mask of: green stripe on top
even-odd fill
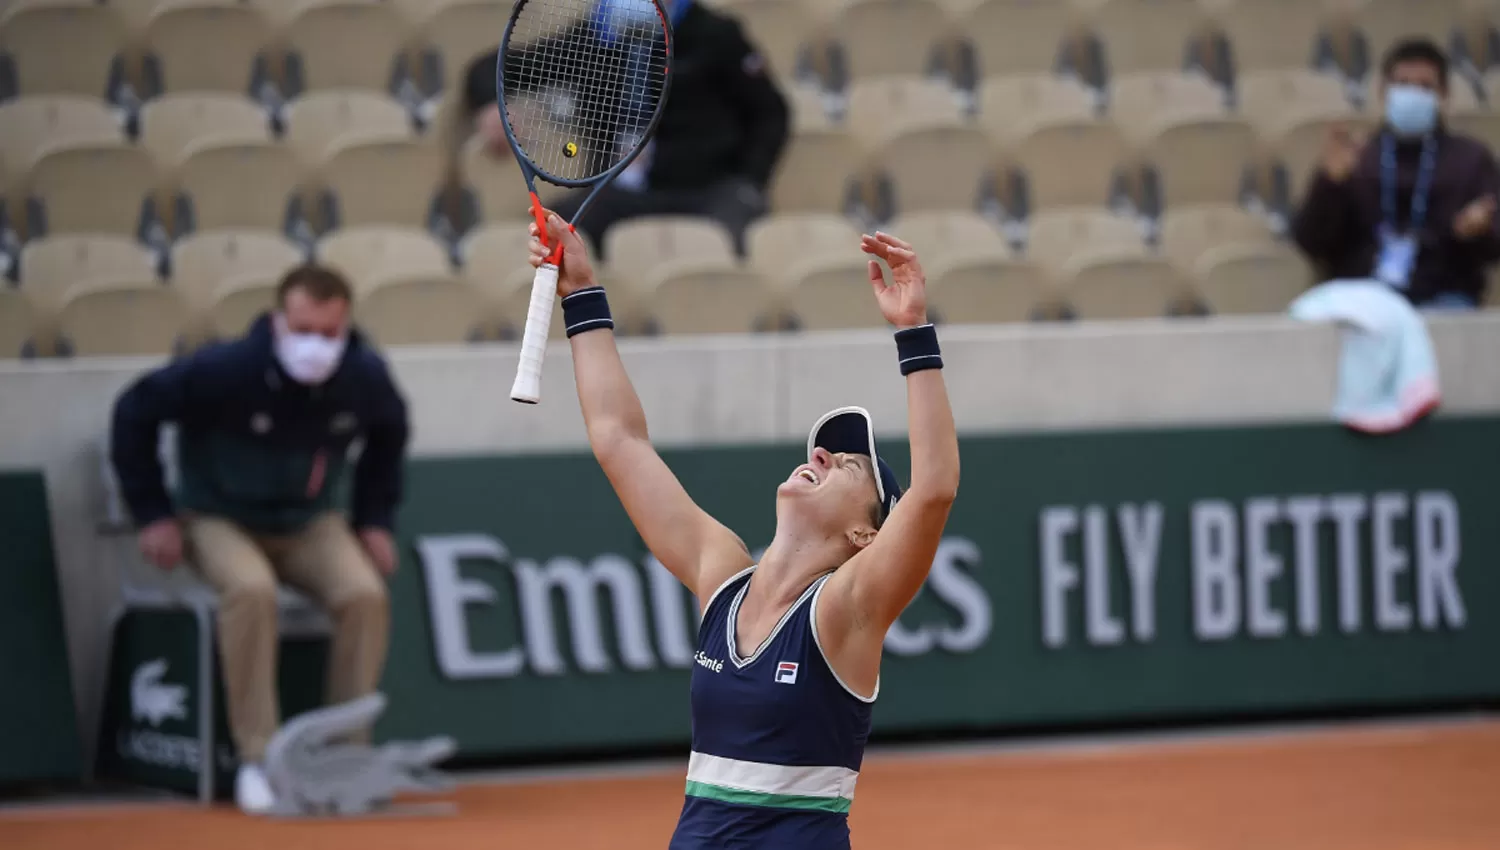
[[[839,814],[848,814],[852,801],[843,797],[831,798],[765,793],[724,787],[689,780],[686,784],[686,795],[732,804],[828,812]]]

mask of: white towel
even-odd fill
[[[1314,287],[1291,303],[1290,314],[1298,320],[1337,323],[1342,329],[1342,346],[1333,416],[1346,426],[1367,433],[1390,433],[1404,428],[1436,409],[1440,402],[1437,367],[1431,339],[1420,313],[1399,293],[1375,279],[1339,279]]]

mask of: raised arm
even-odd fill
[[[864,237],[863,249],[887,261],[893,272],[889,284],[875,261],[869,263],[871,283],[886,319],[896,326],[902,370],[909,373],[906,378],[911,459],[910,485],[870,544],[832,575],[819,608],[819,625],[825,652],[841,655],[846,643],[858,643],[848,649],[864,661],[878,661],[878,650],[887,630],[920,590],[931,568],[959,484],[959,453],[954,421],[942,373],[935,333],[926,322],[925,277],[910,245],[885,233]],[[870,640],[850,642],[848,637],[861,632]]]
[[[602,290],[596,283],[584,243],[556,215],[548,212],[550,239],[563,239],[564,250],[558,284],[571,343],[576,385],[591,448],[639,533],[655,557],[697,597],[700,607],[723,581],[752,563],[744,542],[696,505],[649,442],[645,415],[618,353]],[[534,237],[531,244],[531,261],[534,266],[544,261],[547,252]]]

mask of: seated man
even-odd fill
[[[276,674],[278,640],[276,595],[279,579],[307,593],[330,613],[334,626],[328,666],[327,699],[338,704],[372,692],[378,684],[386,656],[389,616],[385,581],[398,562],[391,531],[402,488],[402,462],[408,435],[407,409],[382,359],[350,326],[351,293],[347,282],[330,270],[309,266],[291,270],[280,283],[275,311],[256,320],[245,338],[209,346],[141,377],[122,393],[113,411],[111,457],[146,560],[171,570],[185,555],[219,595],[218,632],[229,722],[241,762],[235,800],[246,812],[263,813],[275,803],[261,764],[266,745],[279,726]],[[180,485],[174,499],[167,492],[158,455],[160,425],[177,422]],[[352,441],[365,439],[352,486],[352,527],[333,505]]]
[[[741,252],[745,228],[769,209],[766,192],[789,133],[789,108],[763,60],[734,19],[692,0],[665,0],[674,27],[674,63],[670,91],[654,138],[625,172],[601,192],[577,226],[586,231],[600,249],[608,229],[617,222],[638,216],[659,214],[700,215],[715,218],[728,229]],[[491,151],[509,156],[509,149],[496,107],[498,49],[476,59],[468,69],[464,104]],[[554,205],[557,212],[570,221],[587,192],[576,192]]]
[[[1423,307],[1473,309],[1482,301],[1487,267],[1500,258],[1500,235],[1495,216],[1500,187],[1500,168],[1483,142],[1451,132],[1442,121],[1450,70],[1444,52],[1427,40],[1410,40],[1395,45],[1382,64],[1385,120],[1380,132],[1369,142],[1340,127],[1329,134],[1319,167],[1291,229],[1302,251],[1335,278],[1376,278],[1404,293],[1413,304]]]

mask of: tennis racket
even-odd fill
[[[497,102],[505,132],[527,184],[540,238],[551,253],[535,274],[511,399],[532,405],[540,400],[540,377],[552,317],[562,245],[549,245],[546,223],[536,188],[536,178],[561,187],[592,189],[572,217],[578,220],[602,190],[634,160],[654,132],[667,96],[672,55],[671,22],[660,0],[518,0],[507,23],[497,62]]]

